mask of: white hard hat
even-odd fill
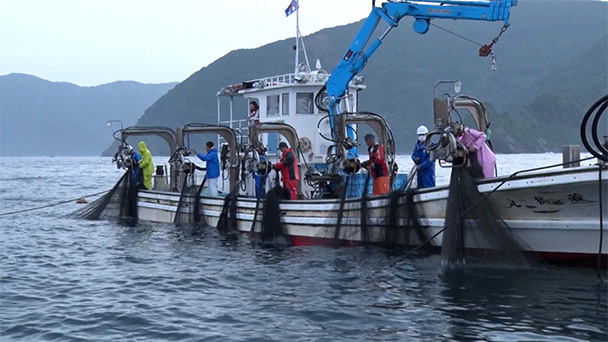
[[[417,134],[420,135],[424,134],[428,134],[428,130],[426,126],[422,125],[417,128]]]

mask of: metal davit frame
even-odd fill
[[[152,126],[148,127],[144,126],[131,126],[121,130],[121,141],[125,142],[128,137],[133,136],[157,136],[166,141],[169,147],[170,156],[174,154],[178,147],[177,132],[171,128],[160,126]],[[178,165],[174,165],[174,163],[170,163],[170,169],[169,173],[170,177],[170,189],[177,189],[177,179]]]
[[[196,134],[207,133],[216,134],[222,137],[228,145],[229,149],[230,162],[229,183],[230,190],[234,189],[238,181],[239,173],[238,175],[239,166],[237,142],[236,132],[230,127],[218,125],[212,125],[193,123],[191,123],[178,130],[177,135],[178,142],[180,147],[186,149],[185,143],[184,142],[187,136],[191,134]]]

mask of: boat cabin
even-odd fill
[[[333,144],[322,137],[331,137],[328,113],[320,110],[315,104],[315,100],[323,101],[322,89],[329,75],[322,68],[314,71],[287,74],[248,81],[221,89],[218,93],[218,124],[227,126],[241,132],[242,137],[248,137],[249,125],[254,123],[248,121],[249,111],[249,103],[255,102],[259,105],[258,115],[260,124],[275,123],[287,124],[295,128],[298,134],[300,153],[299,162],[312,166],[325,166],[328,148]],[[259,133],[259,140],[266,149],[268,157],[271,161],[279,154],[278,143],[287,139],[277,133]],[[365,85],[351,83],[350,90],[346,103],[347,112],[356,112],[358,104],[358,91],[365,89]]]

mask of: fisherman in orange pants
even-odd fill
[[[297,186],[299,179],[299,175],[296,156],[294,151],[284,142],[280,142],[278,146],[282,153],[281,160],[273,165],[274,170],[281,172],[281,178],[285,191],[289,193],[288,198],[292,200],[297,200]]]
[[[368,148],[369,156],[369,160],[362,163],[362,166],[369,170],[371,173],[373,181],[372,185],[373,191],[373,195],[376,195],[389,193],[389,186],[390,184],[388,170],[385,158],[385,151],[383,146],[375,141],[375,137],[371,134],[367,134],[364,138]]]

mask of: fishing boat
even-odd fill
[[[444,236],[453,224],[446,219],[450,196],[450,185],[418,189],[413,184],[414,169],[409,174],[397,173],[393,133],[382,115],[358,112],[358,94],[366,88],[358,74],[379,44],[374,41],[368,50],[362,51],[373,31],[369,26],[387,17],[397,21],[404,15],[415,15],[414,29],[421,34],[432,17],[445,18],[449,6],[473,13],[450,18],[480,20],[478,5],[451,3],[426,5],[405,1],[375,7],[340,63],[331,74],[323,70],[319,62],[312,71],[308,62],[297,63],[293,73],[250,80],[224,87],[218,91],[218,118],[216,123],[192,123],[176,129],[159,127],[130,127],[120,130],[121,147],[114,158],[121,167],[129,167],[128,140],[134,136],[157,135],[167,142],[171,154],[166,174],[159,172],[154,177],[153,189],[138,191],[137,209],[139,220],[176,224],[205,222],[209,226],[226,228],[253,236],[261,234],[273,223],[264,222],[266,216],[273,215],[288,243],[295,245],[354,246],[373,245],[412,248],[428,246],[437,251],[445,244]],[[536,258],[563,264],[591,264],[608,259],[608,239],[603,237],[605,207],[602,203],[608,183],[605,153],[601,146],[597,165],[522,171],[511,175],[476,180],[475,186],[486,206],[505,223],[510,234],[525,253]],[[435,129],[428,137],[434,140],[433,158],[442,165],[457,168],[456,157],[464,151],[454,137],[453,111],[468,113],[475,128],[483,133],[488,127],[486,113],[481,101],[469,96],[454,94],[434,97]],[[359,148],[363,131],[372,132],[386,149],[385,157],[392,193],[371,195],[368,173],[361,165]],[[299,175],[297,200],[280,200],[276,208],[265,198],[275,186],[276,177],[271,166],[279,160],[277,146],[284,141],[296,151]],[[205,171],[195,159],[188,138],[200,134],[217,134],[222,172],[219,196],[207,196],[203,178]],[[469,250],[483,251],[495,248],[487,236],[481,239],[472,231],[484,229],[476,226],[463,235],[462,246]],[[483,20],[504,20],[506,26],[511,1],[490,1],[501,10],[493,17],[484,15]],[[259,124],[248,121],[250,102],[259,104]],[[410,7],[433,6],[442,10],[426,16],[421,16]],[[459,81],[437,82],[436,87],[448,84],[460,85]],[[295,45],[300,46],[299,29]]]
[[[260,136],[268,151],[276,152],[278,138],[288,137],[290,146],[307,146],[300,155],[301,199],[281,201],[280,208],[284,227],[292,245],[358,246],[365,245],[398,245],[411,248],[432,237],[430,244],[436,248],[442,245],[442,232],[445,227],[446,205],[449,194],[449,185],[423,189],[412,189],[416,212],[422,229],[417,230],[407,224],[407,215],[400,210],[391,216],[391,202],[399,208],[406,206],[406,192],[372,196],[364,183],[367,174],[363,171],[349,175],[340,175],[340,181],[349,177],[348,197],[323,198],[326,194],[317,186],[307,186],[306,181],[313,179],[308,169],[317,165],[314,153],[303,153],[327,148],[312,133],[318,124],[306,125],[291,111],[278,123],[262,109],[260,115],[260,131],[269,130]],[[541,259],[562,264],[589,264],[596,261],[599,253],[605,259],[608,246],[602,236],[601,205],[599,189],[607,189],[608,171],[605,166],[580,166],[558,169],[527,171],[477,181],[477,188],[490,204],[496,215],[503,219],[526,251]],[[245,235],[257,231],[252,229],[256,215],[260,218],[264,203],[256,199],[253,172],[239,172],[246,154],[229,152],[222,161],[225,181],[223,185],[224,193],[218,197],[207,197],[204,192],[200,198],[200,210],[208,225],[217,227],[229,190],[242,186],[236,201],[236,228]],[[202,178],[194,173],[184,174],[181,170],[189,163],[186,156],[180,161],[172,162],[170,177],[155,175],[155,189],[139,191],[139,218],[146,221],[169,223],[175,222],[180,200],[184,202],[182,185],[186,176],[188,186],[195,190]],[[239,151],[237,130],[229,127],[241,120],[236,120],[225,125],[187,125],[175,132],[181,132],[182,138],[166,139],[178,143],[172,147],[173,152],[189,150],[182,143],[184,135],[224,130],[222,140],[229,151]],[[239,90],[228,97],[243,95],[263,102],[265,98],[280,94],[283,99],[292,98],[315,85],[313,81],[305,85],[294,81],[286,84],[274,84],[256,89]],[[472,117],[485,118],[485,113],[479,101],[470,98],[458,101],[455,108],[462,112],[465,107]],[[127,128],[121,131],[124,141],[135,135],[154,135],[157,129]],[[183,215],[192,217],[195,199],[192,190],[186,197],[187,206],[181,208]],[[396,174],[393,189],[407,189],[407,174]],[[279,159],[274,152],[266,155],[272,163]],[[273,176],[268,176],[266,189],[272,188]],[[375,123],[383,123],[379,118],[365,114],[366,118],[372,117]],[[485,120],[481,119],[478,129],[484,131]],[[326,114],[313,113],[321,120]],[[259,159],[248,159],[252,164],[259,163]],[[296,80],[293,74],[284,79]],[[316,184],[323,180],[325,176],[319,176]],[[395,233],[393,225],[401,228]]]

